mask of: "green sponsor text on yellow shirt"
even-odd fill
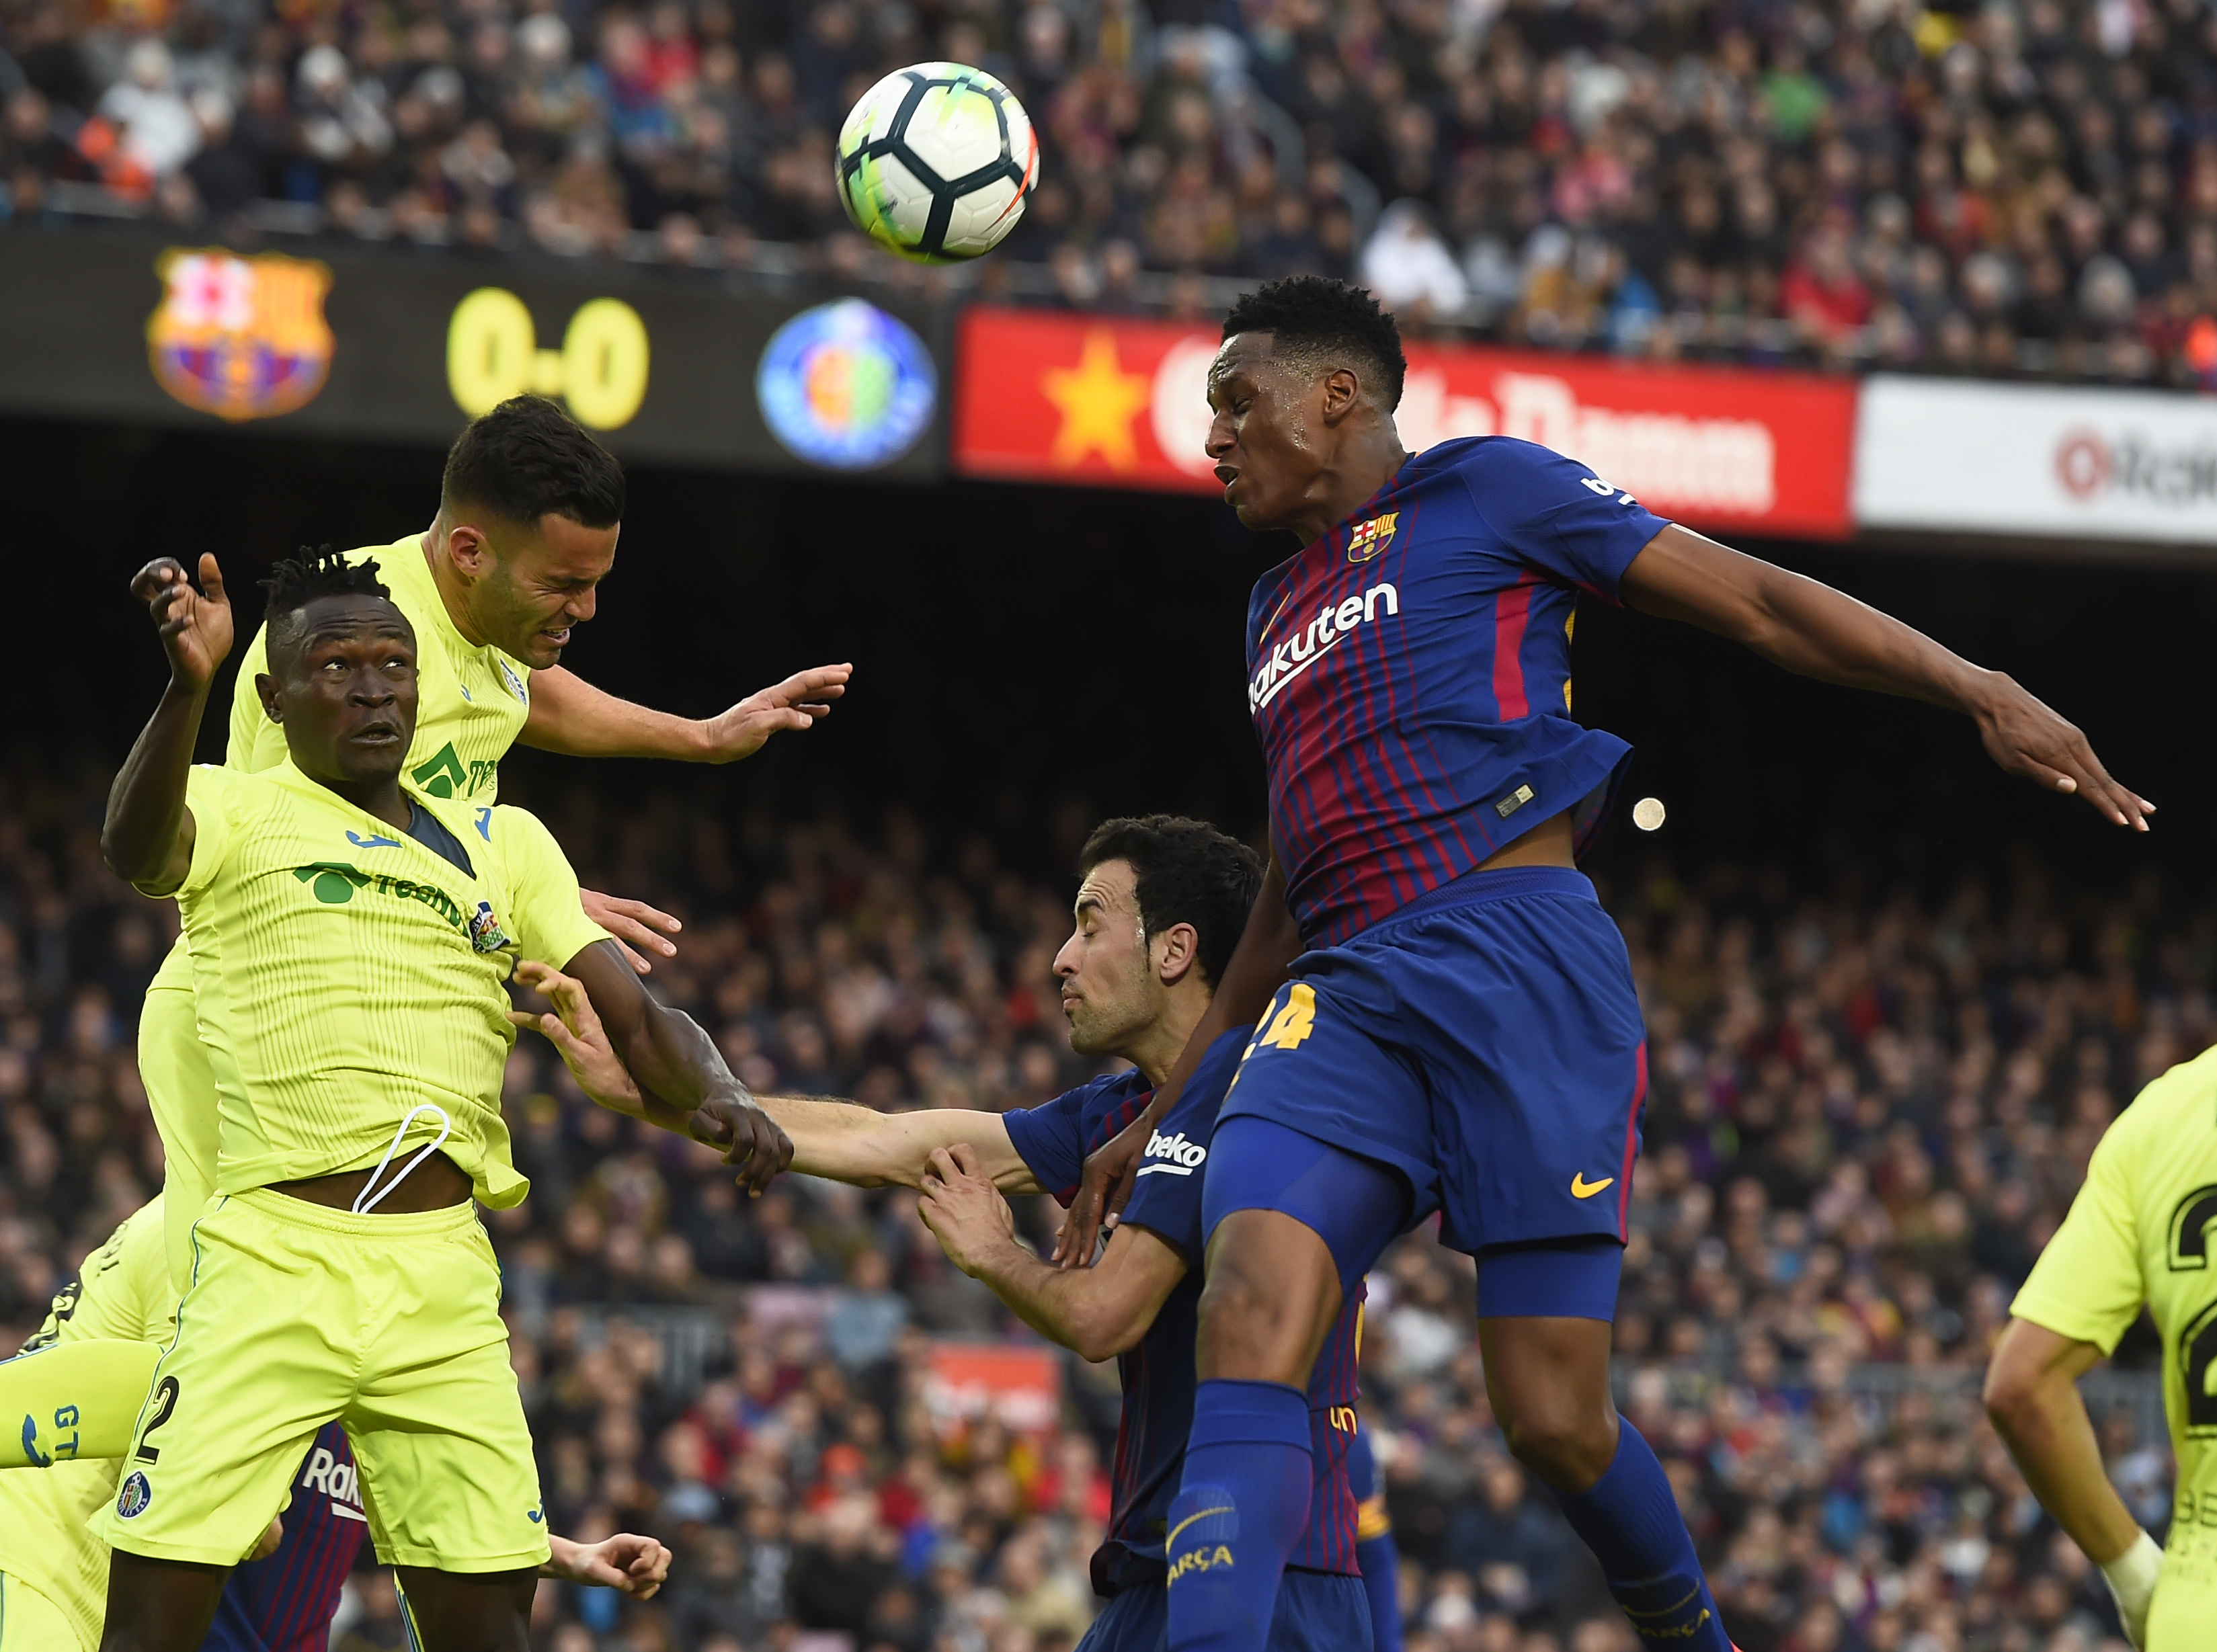
[[[497,1208],[518,1203],[528,1186],[514,1169],[499,1103],[503,1066],[515,1037],[504,983],[519,956],[562,966],[605,934],[583,915],[576,877],[549,832],[524,810],[416,796],[465,848],[471,872],[305,776],[288,761],[255,775],[210,766],[193,769],[187,792],[196,832],[191,868],[177,893],[193,972],[199,1028],[216,1076],[220,1121],[216,1186],[220,1193],[374,1165],[410,1108],[428,1102],[445,1111],[454,1129],[442,1150],[472,1177],[479,1200]],[[410,1145],[436,1135],[436,1119],[420,1114],[407,1131]]]

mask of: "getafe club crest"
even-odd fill
[[[164,299],[147,324],[150,357],[155,378],[167,393],[188,406],[234,422],[290,414],[314,398],[325,382],[336,342],[322,307],[333,278],[326,264],[275,254],[241,256],[221,249],[170,250],[156,263],[165,286]]]
[[[142,1471],[133,1471],[124,1482],[120,1489],[116,1507],[118,1515],[124,1519],[134,1519],[144,1512],[151,1504],[152,1495],[146,1476]]]
[[[1398,515],[1396,511],[1358,524],[1350,531],[1346,558],[1350,564],[1360,564],[1373,559],[1386,549],[1394,536]]]

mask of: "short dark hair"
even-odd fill
[[[1197,935],[1197,961],[1202,977],[1213,987],[1220,982],[1264,878],[1263,861],[1253,850],[1201,821],[1158,814],[1106,820],[1092,831],[1080,853],[1081,876],[1108,861],[1120,860],[1133,866],[1142,935],[1150,938],[1181,922],[1192,924]]]
[[[1396,322],[1368,290],[1322,276],[1300,274],[1267,283],[1238,297],[1227,313],[1220,336],[1226,340],[1243,331],[1271,332],[1275,354],[1321,371],[1351,364],[1391,411],[1400,401],[1407,367]]]
[[[442,478],[442,506],[477,505],[509,521],[533,525],[549,513],[571,519],[587,528],[605,529],[620,522],[626,503],[626,482],[621,464],[560,407],[545,397],[524,393],[508,399],[471,422],[450,448]]]
[[[294,557],[278,559],[260,584],[267,594],[265,621],[268,644],[291,642],[294,631],[293,618],[311,602],[327,597],[358,595],[392,602],[390,589],[380,580],[380,565],[374,558],[351,563],[328,544],[317,547],[302,546]]]

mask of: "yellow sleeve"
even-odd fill
[[[239,774],[226,767],[196,764],[188,774],[186,802],[192,817],[195,833],[191,862],[184,881],[174,893],[181,897],[206,890],[213,882],[238,841],[239,820],[247,805],[246,789]]]
[[[266,628],[257,627],[241,656],[234,682],[225,767],[243,774],[256,773],[276,766],[288,752],[281,727],[270,720],[262,706],[256,684],[256,677],[267,672]]]
[[[2090,1159],[2086,1181],[2010,1307],[2012,1314],[2073,1340],[2095,1344],[2106,1357],[2140,1312],[2146,1292],[2142,1274],[2134,1187],[2144,1150],[2129,1109],[2104,1135]]]
[[[550,832],[536,817],[518,807],[496,805],[489,811],[488,835],[497,840],[509,901],[509,911],[501,915],[519,946],[521,957],[562,968],[590,946],[609,937],[583,912],[577,875]]]
[[[77,1278],[54,1297],[47,1318],[18,1357],[0,1366],[0,1468],[37,1466],[72,1459],[120,1457],[127,1449],[138,1413],[174,1324],[176,1298],[169,1284],[162,1205],[159,1196],[127,1218],[102,1246],[87,1256]]]
[[[102,1247],[86,1258],[79,1274],[79,1291],[76,1309],[59,1340],[92,1338],[167,1341],[174,1321],[175,1300],[169,1285],[162,1196],[158,1195],[125,1220]]]

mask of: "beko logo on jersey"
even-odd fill
[[[1153,1132],[1142,1156],[1145,1160],[1162,1162],[1143,1163],[1137,1174],[1160,1173],[1185,1176],[1192,1174],[1206,1160],[1207,1150],[1204,1144],[1189,1140],[1183,1131],[1167,1138],[1158,1131]]]
[[[1251,712],[1263,709],[1291,681],[1359,626],[1372,620],[1380,609],[1389,616],[1399,615],[1398,590],[1392,583],[1381,583],[1356,595],[1350,595],[1336,607],[1325,604],[1299,633],[1277,644],[1251,681],[1249,691]]]

